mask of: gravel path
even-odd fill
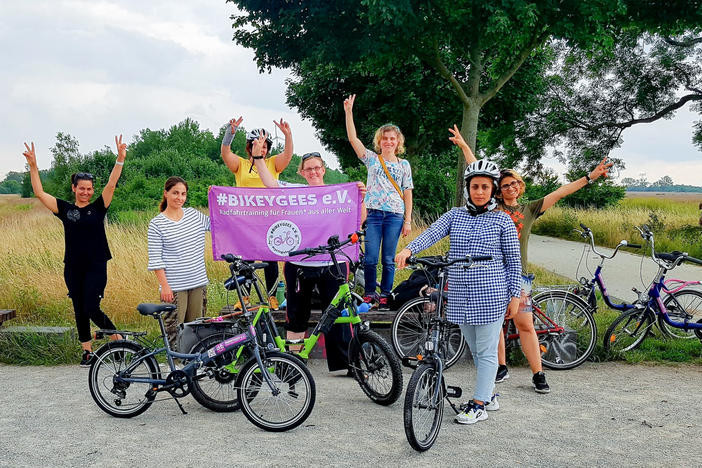
[[[404,437],[401,400],[389,407],[376,406],[365,397],[353,379],[327,373],[324,361],[316,360],[309,363],[317,384],[317,403],[307,423],[288,433],[266,433],[251,425],[241,413],[217,414],[202,408],[189,396],[182,400],[189,415],[182,415],[173,401],[158,401],[145,414],[126,420],[113,418],[99,410],[91,398],[87,384],[87,370],[74,366],[44,367],[0,366],[0,466],[132,466],[153,463],[163,466],[232,466],[253,465],[288,466],[294,462],[315,466],[380,466],[441,465],[512,466],[516,465],[585,466],[599,465],[700,466],[699,443],[702,438],[702,413],[699,402],[702,374],[700,368],[587,363],[574,370],[548,373],[553,392],[541,396],[532,391],[528,369],[510,368],[511,378],[498,386],[501,409],[473,427],[454,424],[452,411],[447,407],[439,440],[431,450],[420,455],[412,450]],[[469,395],[474,370],[468,361],[448,371],[448,384],[461,384]]]

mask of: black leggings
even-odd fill
[[[320,294],[322,310],[326,309],[338,291],[338,283],[331,274],[328,267],[305,267],[286,262],[283,269],[287,285],[287,312],[286,329],[292,332],[305,332],[308,327],[308,323],[311,313],[311,304],[312,292],[316,284]],[[335,324],[325,338],[325,343],[328,367],[330,371],[334,371],[348,368],[348,347],[352,336],[350,324]],[[347,273],[346,263],[341,265],[342,275]],[[302,269],[302,275],[297,274]]]
[[[64,270],[64,277],[68,292],[68,296],[72,299],[79,340],[81,343],[92,341],[92,336],[90,330],[90,319],[101,329],[115,329],[114,324],[100,308],[100,304],[107,281],[107,262],[91,263],[85,265],[72,265],[66,264]]]

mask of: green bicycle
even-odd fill
[[[367,306],[359,295],[351,291],[337,259],[338,253],[351,260],[342,249],[346,245],[357,242],[360,233],[354,233],[341,243],[337,235],[330,237],[326,245],[289,252],[291,256],[304,255],[308,258],[316,255],[329,254],[333,264],[330,269],[339,284],[337,293],[318,321],[308,338],[288,341],[279,332],[272,315],[259,278],[254,272],[267,264],[248,262],[230,253],[221,257],[230,264],[231,277],[223,283],[228,291],[235,291],[240,300],[246,291],[251,291],[252,306],[245,306],[245,310],[253,314],[252,322],[262,346],[287,352],[291,346],[302,346],[302,350],[294,355],[306,360],[316,345],[320,335],[329,331],[334,324],[350,324],[354,329],[348,352],[351,373],[365,394],[373,401],[381,405],[389,405],[398,400],[403,388],[401,364],[388,342],[369,328],[369,323],[361,318],[358,314],[367,311]],[[231,363],[223,366],[206,369],[207,378],[200,378],[193,386],[193,396],[204,406],[215,411],[235,411],[239,406],[233,385],[240,367],[249,358],[242,347],[235,355]],[[241,327],[233,321],[230,329],[224,329],[196,343],[192,350],[209,349],[210,344],[221,342],[223,338],[236,334]],[[231,320],[245,312],[239,311],[219,317],[204,319],[203,323],[213,323]]]

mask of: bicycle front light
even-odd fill
[[[428,341],[426,342],[425,343],[425,350],[428,351],[434,351],[434,344],[432,341]]]

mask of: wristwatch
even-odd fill
[[[264,156],[253,156],[251,157],[255,160],[264,159]]]
[[[588,175],[586,172],[585,177],[587,181],[587,184],[593,184],[594,182],[594,180],[590,178],[589,173]]]

